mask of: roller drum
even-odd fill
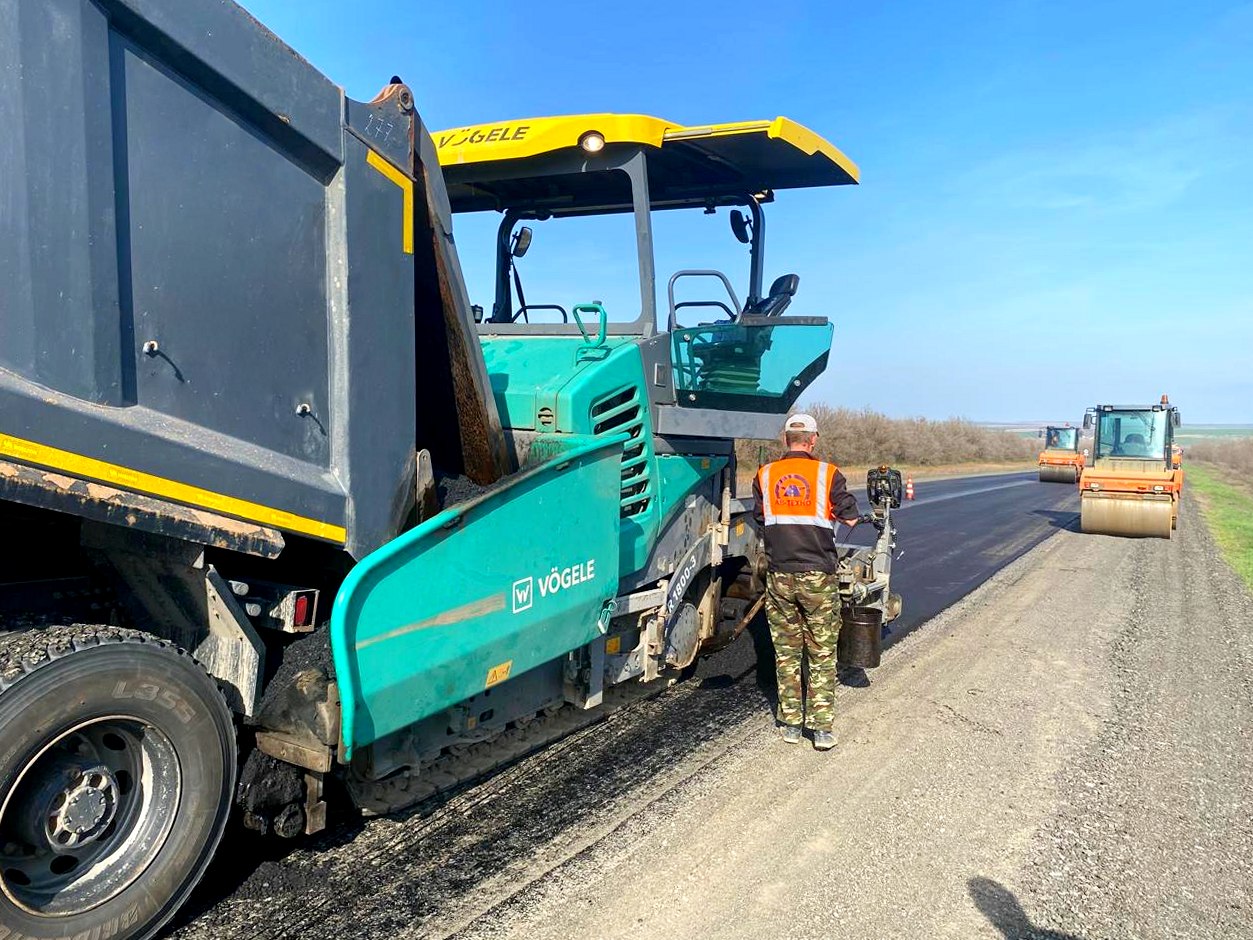
[[[1073,484],[1077,482],[1078,476],[1078,469],[1072,464],[1061,465],[1043,464],[1039,466],[1039,481],[1044,482],[1055,482]]]
[[[1136,495],[1100,495],[1084,493],[1081,498],[1081,532],[1132,537],[1152,537],[1170,539],[1174,512],[1171,499]]]

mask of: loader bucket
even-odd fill
[[[1175,503],[1170,494],[1106,493],[1084,491],[1081,495],[1081,532],[1088,533],[1135,537],[1152,537],[1169,539],[1174,525]]]
[[[606,438],[559,434],[565,452],[512,477],[474,499],[439,513],[362,560],[350,573],[335,599],[331,627],[331,643],[342,706],[342,739],[347,757],[363,746],[583,646],[603,633],[618,584],[622,435]]]

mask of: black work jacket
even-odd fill
[[[807,460],[820,463],[816,457],[804,451],[792,450],[760,470],[754,479],[753,490],[755,501],[754,516],[763,535],[770,570],[789,573],[813,571],[835,572],[837,568],[838,558],[834,543],[836,520],[855,518],[858,514],[856,499],[847,489],[847,481],[836,465],[827,463],[821,474],[818,468],[799,467],[807,473],[788,474],[786,461]],[[799,511],[791,512],[779,503],[788,503],[788,479],[797,476],[815,480],[825,478],[825,500],[818,494]],[[772,491],[763,494],[762,479],[767,479]]]

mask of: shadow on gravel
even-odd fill
[[[977,908],[998,931],[1008,940],[1084,940],[1080,936],[1034,926],[1014,894],[998,882],[987,878],[976,877],[968,880],[968,891]]]
[[[1080,531],[1079,527],[1080,517],[1079,513],[1071,511],[1036,509],[1031,513],[1048,521],[1049,525],[1055,528],[1076,532]]]
[[[852,667],[840,666],[837,674],[840,685],[851,688],[867,688],[872,685],[865,669],[861,667]]]
[[[765,615],[761,613],[750,622],[748,629],[755,657],[756,672],[755,679],[757,687],[773,712],[777,704],[777,682],[775,668],[775,654]]]

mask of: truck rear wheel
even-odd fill
[[[76,625],[0,636],[0,936],[145,938],[153,935],[187,897],[215,852],[229,814],[236,767],[233,720],[215,683],[189,655],[170,644],[140,632],[109,627]]]

